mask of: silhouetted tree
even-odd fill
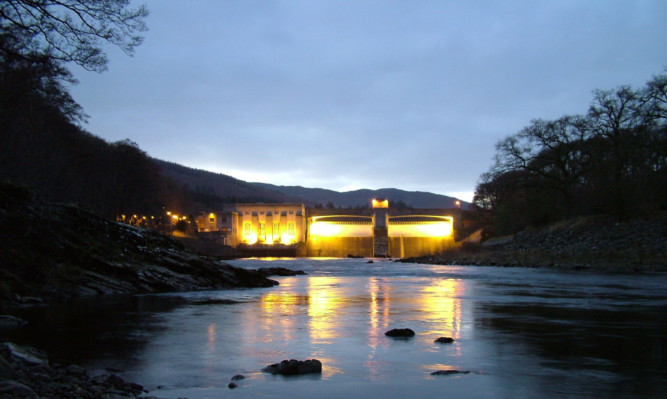
[[[622,217],[632,214],[640,214],[667,208],[667,120],[665,111],[667,103],[667,74],[663,72],[648,82],[644,88],[636,90],[626,86],[606,91],[596,90],[588,113],[584,116],[565,116],[554,121],[534,120],[524,129],[498,142],[494,164],[488,173],[483,174],[477,186],[473,204],[481,216],[492,228],[495,234],[512,233],[531,225],[537,225],[580,214],[607,213]]]
[[[56,62],[73,62],[86,69],[99,72],[104,71],[107,67],[108,60],[101,48],[101,42],[113,43],[128,54],[132,54],[134,50],[144,39],[138,34],[146,30],[144,20],[148,15],[147,7],[129,8],[130,0],[107,0],[103,1],[71,0],[46,1],[42,0],[3,0],[0,6],[0,34],[7,39],[0,41],[0,51],[4,56],[9,55],[34,62],[42,62],[44,57]],[[10,41],[14,45],[7,46]]]
[[[589,136],[588,126],[584,118],[577,116],[565,116],[555,121],[533,120],[531,125],[521,130],[518,134],[507,137],[496,145],[496,163],[494,167],[495,171],[501,173],[517,170],[523,171],[544,186],[555,191],[562,201],[563,212],[567,215],[571,215],[573,211],[573,192],[576,186],[581,183],[581,178],[588,169],[590,156],[584,144]]]

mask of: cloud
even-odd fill
[[[238,178],[251,177],[275,184],[299,185],[342,190],[360,186],[372,188],[393,187],[442,193],[471,192],[480,174],[490,166],[495,142],[527,125],[534,118],[554,119],[565,114],[586,112],[593,88],[607,89],[622,84],[641,85],[667,65],[667,23],[667,3],[661,1],[629,2],[453,2],[335,1],[222,2],[214,1],[180,2],[152,0],[147,38],[132,59],[110,48],[110,70],[101,75],[75,71],[81,83],[73,92],[91,118],[88,130],[112,141],[129,137],[154,157],[230,174]]]

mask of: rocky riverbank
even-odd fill
[[[97,399],[109,399],[136,398],[140,396],[146,398],[153,398],[148,396],[141,396],[147,393],[141,385],[125,381],[120,377],[112,373],[92,376],[83,368],[76,365],[51,365],[46,354],[32,347],[17,345],[9,342],[5,342],[0,345],[0,397],[10,399],[68,398]]]
[[[268,287],[278,284],[263,273],[233,267],[215,258],[196,255],[186,250],[182,243],[155,232],[117,223],[70,204],[50,204],[33,199],[29,190],[3,183],[0,187],[0,255],[3,263],[0,269],[0,302],[15,302],[24,303],[52,301],[87,295],[163,292],[240,287]]]
[[[481,245],[465,245],[440,255],[405,259],[401,261],[409,262],[451,265],[508,266],[537,267],[550,267],[570,269],[614,270],[625,271],[667,271],[667,213],[664,212],[651,218],[639,218],[621,221],[605,216],[599,216],[580,218],[564,221],[547,227],[525,230],[511,237],[504,237],[490,240]]]

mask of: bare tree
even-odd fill
[[[642,93],[644,101],[646,104],[646,108],[650,114],[649,115],[655,119],[659,123],[667,123],[667,68],[663,73],[653,77],[653,79],[648,82],[646,87]]]
[[[148,10],[144,5],[130,9],[129,0],[0,0],[0,35],[11,38],[0,41],[0,44],[11,42],[15,45],[0,47],[3,58],[12,55],[32,60],[37,56],[47,56],[51,59],[63,62],[73,62],[88,70],[100,72],[106,70],[108,61],[107,57],[100,47],[103,42],[113,43],[128,54],[132,54],[135,47],[142,43],[143,38],[139,34],[147,29],[144,20],[148,15]]]
[[[589,134],[586,122],[581,116],[565,116],[555,121],[533,120],[531,124],[519,132],[500,141],[496,146],[496,161],[495,168],[496,172],[504,173],[519,170],[539,180],[541,185],[555,190],[562,195],[566,213],[572,212],[572,190],[578,184],[588,165],[587,159],[589,155],[585,150],[584,143]]]

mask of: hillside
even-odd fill
[[[266,183],[246,182],[223,174],[192,168],[161,160],[153,159],[161,170],[163,176],[168,178],[175,182],[186,186],[191,190],[201,196],[213,197],[220,202],[301,202],[308,206],[323,205],[332,203],[337,207],[364,207],[369,205],[372,198],[388,198],[392,202],[402,202],[410,207],[419,208],[455,208],[456,198],[427,192],[407,191],[391,188],[375,190],[364,189],[344,192],[318,188],[307,188],[299,186],[279,186]],[[466,209],[469,205],[461,200],[462,207]]]
[[[259,273],[229,266],[216,259],[196,255],[185,250],[181,243],[152,231],[117,223],[73,205],[48,203],[33,199],[28,190],[7,184],[0,184],[0,224],[5,227],[0,232],[0,258],[4,261],[0,273],[0,301],[26,301],[28,297],[44,300],[63,299],[85,295],[158,292],[237,287],[270,287],[275,283]]]
[[[325,205],[329,202],[333,203],[336,207],[348,207],[367,206],[372,198],[388,198],[392,203],[401,202],[411,207],[431,209],[444,208],[452,208],[456,207],[457,198],[427,192],[413,191],[408,191],[392,188],[387,188],[375,190],[363,189],[345,192],[339,192],[331,190],[316,188],[306,188],[299,186],[279,186],[263,183],[252,183],[268,189],[278,191],[286,195],[302,198],[305,202]],[[462,207],[466,209],[469,204],[461,200]]]
[[[299,201],[300,199],[290,197],[280,192],[269,189],[253,183],[249,183],[226,175],[188,167],[174,163],[153,158],[154,163],[161,169],[162,175],[177,183],[187,186],[192,191],[200,194],[217,196],[219,200],[226,202],[286,202]]]

